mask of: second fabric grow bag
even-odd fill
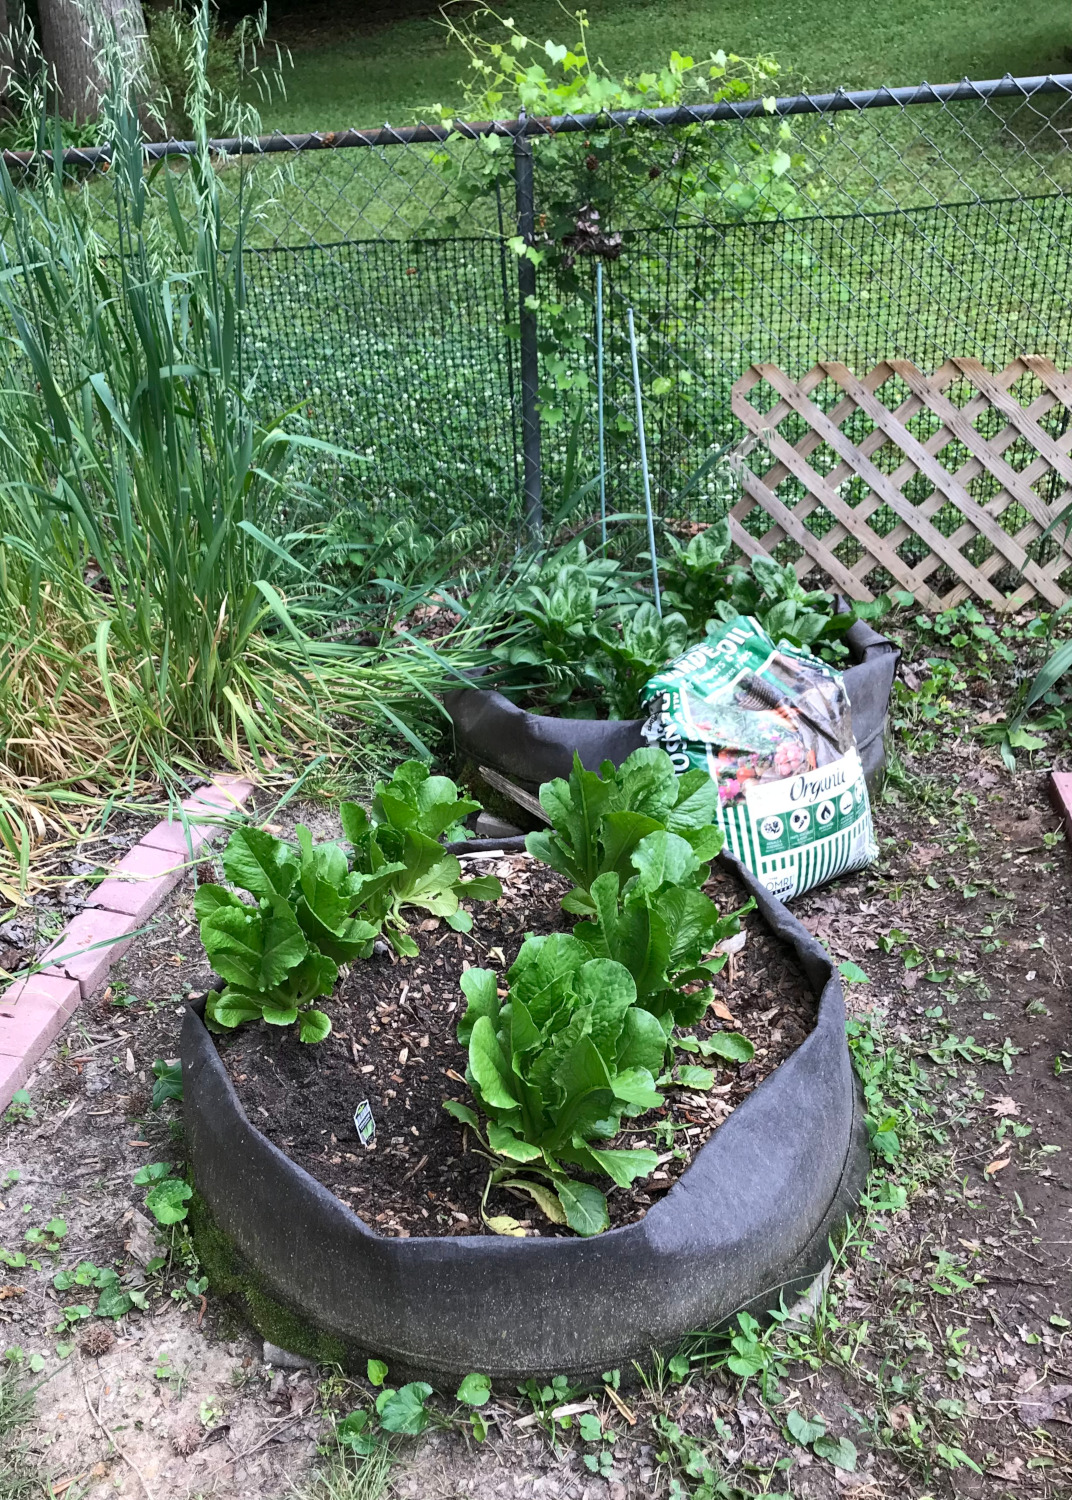
[[[461,760],[491,768],[526,790],[535,791],[544,781],[569,775],[575,750],[586,768],[596,771],[605,759],[619,766],[632,752],[645,744],[641,731],[645,720],[600,721],[556,718],[526,712],[498,692],[472,687],[446,692],[443,701],[454,725],[456,753]],[[873,796],[883,780],[886,759],[884,739],[890,694],[900,655],[894,643],[860,620],[844,636],[853,663],[842,671],[852,710],[853,731],[869,789]]]

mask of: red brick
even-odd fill
[[[0,1096],[3,1092],[3,1080],[14,1078],[19,1070],[11,1067],[10,1060],[22,1063],[21,1080],[11,1084],[11,1093],[20,1087],[49,1044],[61,1030],[82,996],[77,981],[40,973],[13,985],[0,998]]]
[[[183,877],[185,862],[181,857],[139,842],[115,867],[111,876],[100,884],[86,903],[91,908],[102,908],[132,916],[142,920],[151,914]]]
[[[0,1053],[0,1111],[5,1110],[18,1090],[23,1087],[29,1075],[30,1069],[22,1057],[6,1056]]]
[[[45,955],[50,961],[46,972],[52,975],[62,975],[78,981],[83,999],[87,999],[103,984],[110,968],[131,944],[129,934],[140,925],[136,918],[108,910],[86,908],[75,916]]]
[[[187,859],[197,855],[205,841],[222,831],[222,823],[216,820],[240,807],[252,792],[252,784],[240,776],[221,772],[209,783],[184,800],[181,805],[187,816],[189,839],[180,818],[162,822],[141,838],[142,845],[174,854]]]
[[[1055,809],[1064,820],[1067,835],[1072,836],[1072,773],[1062,772],[1051,772],[1049,779],[1050,796]]]
[[[190,820],[188,826],[189,840],[180,820],[160,822],[139,841],[142,846],[167,852],[180,859],[185,860],[196,856],[205,842],[215,830],[207,824]]]
[[[252,791],[252,783],[239,777],[228,777],[222,774],[197,790],[191,797],[184,800],[182,805],[188,810],[195,810],[201,807],[220,809],[230,812],[240,808]]]

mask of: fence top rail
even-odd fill
[[[1062,93],[1072,96],[1072,73],[997,78],[936,85],[925,82],[915,85],[789,96],[773,99],[755,98],[737,101],[546,117],[526,117],[480,122],[452,121],[449,126],[421,123],[413,126],[286,134],[210,139],[209,151],[222,156],[301,153],[305,151],[443,143],[455,136],[473,140],[494,135],[511,137],[588,132],[608,125],[662,127],[700,123],[741,121],[759,116],[774,117],[941,104]],[[107,144],[96,147],[68,148],[61,154],[64,166],[98,166],[111,160],[114,148]],[[147,160],[194,156],[199,149],[196,141],[145,142],[144,151]],[[3,159],[8,166],[25,166],[54,159],[52,151],[3,151]]]

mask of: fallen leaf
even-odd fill
[[[908,1405],[902,1404],[891,1408],[889,1414],[890,1424],[894,1431],[899,1431],[903,1430],[911,1425],[913,1414],[911,1409]]]
[[[1020,1482],[1022,1477],[1023,1461],[1020,1457],[1012,1457],[1004,1461],[1001,1465],[989,1468],[985,1471],[988,1476],[997,1478],[1007,1482],[1016,1483]]]
[[[1072,1417],[1062,1412],[1058,1412],[1056,1408],[1064,1405],[1072,1394],[1072,1384],[1063,1384],[1046,1387],[1040,1383],[1032,1389],[1030,1399],[1020,1401],[1018,1409],[1021,1421],[1028,1427],[1033,1428],[1044,1422],[1055,1421],[1072,1425]]]
[[[509,1237],[526,1237],[526,1231],[517,1220],[508,1215],[498,1215],[485,1218],[484,1223],[494,1234]]]
[[[1009,1164],[1011,1158],[1007,1157],[991,1161],[985,1168],[984,1173],[988,1176],[992,1176]]]
[[[129,1237],[124,1243],[124,1248],[133,1260],[143,1267],[158,1254],[155,1228],[150,1220],[138,1210],[134,1210],[131,1217],[131,1232]]]
[[[551,1414],[554,1419],[559,1420],[565,1417],[575,1415],[585,1411],[591,1411],[596,1409],[596,1400],[590,1397],[584,1400],[566,1404],[553,1409]]]
[[[1015,1117],[1020,1115],[1020,1107],[1010,1096],[1000,1096],[984,1107],[998,1118]]]
[[[711,1009],[717,1017],[732,1024],[736,1025],[736,1020],[727,1006],[721,1000],[715,999],[711,1005]]]

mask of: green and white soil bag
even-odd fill
[[[649,681],[641,695],[649,713],[642,733],[649,744],[662,746],[671,756],[679,775],[693,767],[705,767],[719,786],[718,819],[729,849],[773,894],[785,901],[844,873],[866,867],[877,855],[869,798],[853,734],[850,702],[841,674],[812,655],[784,641],[776,645],[752,617],[739,616],[714,628],[705,641],[675,660]]]

